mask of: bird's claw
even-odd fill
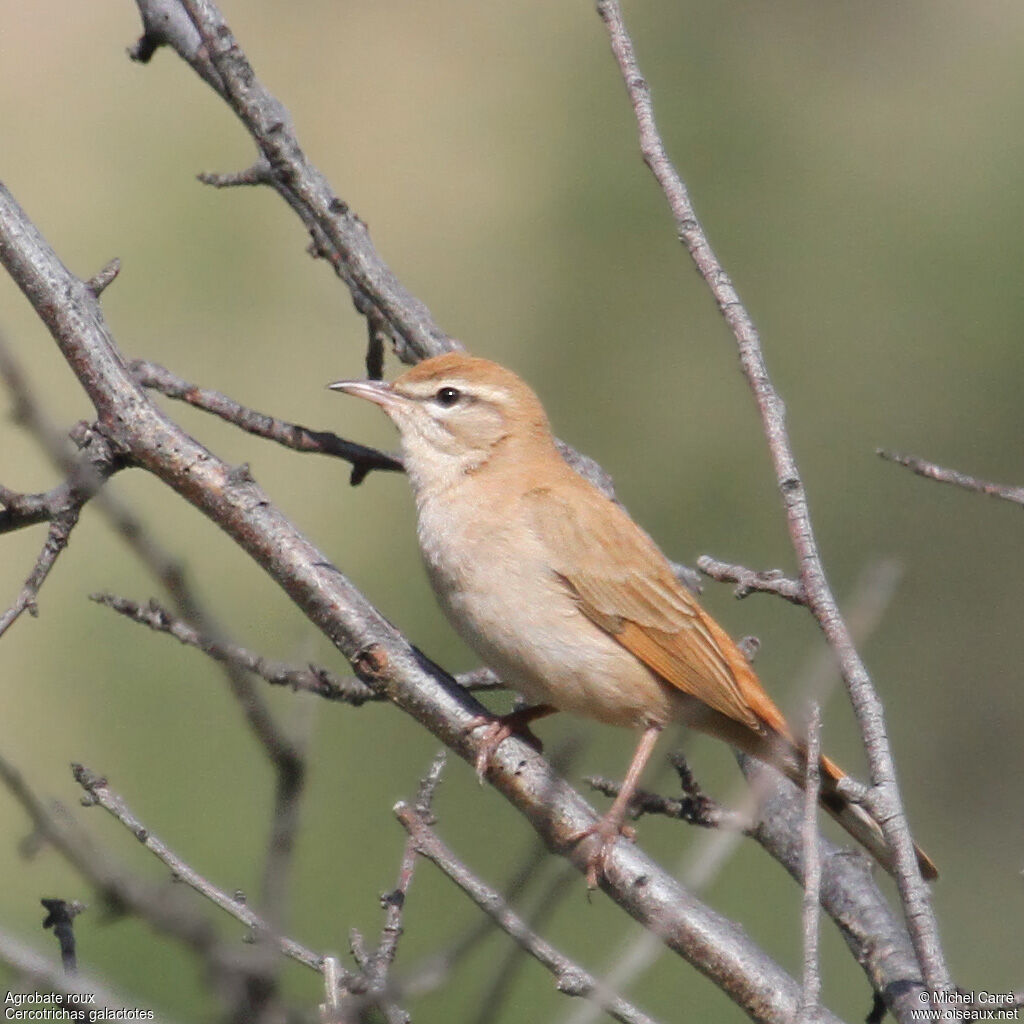
[[[617,819],[619,815],[606,814],[593,824],[577,832],[569,840],[574,845],[593,836],[599,837],[599,842],[591,854],[587,857],[585,874],[588,890],[593,890],[597,888],[601,877],[605,875],[606,862],[617,840],[621,837],[631,842],[635,840],[636,832],[632,826]]]
[[[470,733],[479,728],[484,730],[479,742],[475,760],[475,770],[479,783],[483,785],[491,759],[502,742],[511,736],[515,735],[522,739],[540,753],[544,750],[542,742],[528,727],[529,718],[518,712],[513,712],[509,714],[493,718],[481,715],[474,716],[465,727],[465,732]]]

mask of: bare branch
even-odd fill
[[[26,610],[33,616],[38,614],[36,600],[39,592],[57,559],[67,546],[71,532],[78,521],[80,510],[79,506],[68,508],[58,513],[51,521],[46,540],[31,572],[14,602],[0,617],[0,635],[1,637]]]
[[[677,752],[670,755],[670,760],[680,777],[684,794],[682,798],[665,796],[640,789],[637,790],[630,804],[630,814],[634,819],[646,814],[654,814],[684,821],[689,824],[704,828],[720,828],[746,833],[755,825],[748,815],[727,810],[705,795],[697,784],[682,754]],[[618,796],[621,787],[618,783],[601,777],[589,776],[585,781],[601,793],[612,798]]]
[[[951,469],[946,468],[912,455],[899,453],[883,449],[876,449],[876,454],[885,459],[910,469],[913,473],[926,478],[957,486],[964,489],[1009,501],[1024,506],[1024,487],[1005,485],[988,481]]]
[[[742,599],[753,593],[759,592],[775,594],[794,604],[806,605],[807,601],[803,584],[799,581],[787,578],[781,570],[754,570],[738,565],[729,564],[705,555],[699,557],[696,564],[699,570],[717,581],[736,583],[734,594],[737,599]]]
[[[863,967],[873,987],[900,1024],[907,1024],[919,1018],[926,990],[916,952],[904,925],[889,905],[873,878],[873,863],[858,851],[841,850],[819,836],[822,864],[820,905],[835,923],[858,963]],[[742,754],[738,759],[750,785],[764,793],[759,821],[751,836],[801,884],[806,874],[801,828],[805,807],[804,798],[793,785],[780,785],[777,772]]]
[[[272,175],[269,163],[265,159],[261,158],[248,168],[240,172],[224,173],[218,173],[204,172],[197,175],[199,181],[218,189],[223,188],[272,184]]]
[[[513,943],[496,972],[493,979],[480,997],[478,1012],[470,1024],[486,1024],[498,1017],[511,998],[513,984],[520,971],[527,963],[528,952],[519,943]],[[524,918],[531,932],[538,933],[573,891],[569,883],[573,869],[567,865],[562,865],[549,881],[546,887],[533,902],[533,911]]]
[[[65,515],[73,509],[81,509],[82,499],[76,492],[74,487],[68,480],[47,492],[30,494],[22,494],[0,485],[0,504],[4,505],[0,513],[0,534],[54,520],[60,516]]]
[[[194,407],[213,414],[249,433],[275,442],[296,451],[328,455],[344,459],[353,465],[352,482],[357,485],[371,470],[403,471],[400,457],[345,440],[330,432],[320,431],[289,423],[245,407],[219,392],[188,383],[162,366],[145,360],[133,360],[130,364],[131,372],[142,386],[156,390],[170,398],[183,401]]]
[[[428,955],[402,977],[400,984],[401,991],[418,994],[436,989],[465,957],[476,950],[480,944],[496,927],[492,919],[486,916],[474,922],[446,948]],[[536,838],[520,865],[500,889],[509,903],[519,895],[537,875],[543,863],[548,857],[548,852],[542,841]],[[553,763],[558,763],[558,754],[553,757]]]
[[[112,912],[134,914],[159,932],[176,938],[201,958],[213,981],[223,994],[247,987],[247,980],[263,976],[262,965],[254,964],[251,948],[239,949],[222,944],[215,929],[207,918],[185,905],[174,888],[145,883],[116,867],[114,859],[108,851],[98,848],[85,833],[68,822],[61,822],[29,787],[15,767],[0,756],[0,781],[27,813],[39,838],[51,844],[98,892],[105,906]]]
[[[812,700],[806,730],[806,764],[804,776],[804,813],[802,835],[804,866],[802,920],[803,932],[803,986],[801,1006],[796,1019],[798,1024],[814,1016],[821,1002],[821,981],[819,957],[820,939],[821,852],[817,819],[819,794],[821,789],[820,756],[821,711],[818,702]]]
[[[97,274],[86,282],[86,286],[98,299],[106,289],[117,277],[121,268],[120,260],[115,257],[108,262]]]
[[[737,342],[742,369],[753,392],[761,416],[809,608],[836,653],[864,741],[873,785],[868,806],[892,848],[897,886],[917,953],[930,989],[941,992],[953,987],[941,945],[929,890],[922,879],[896,779],[895,767],[885,727],[884,711],[830,589],[813,531],[806,494],[786,430],[784,404],[772,384],[763,356],[759,335],[733,284],[715,254],[694,211],[686,186],[670,161],[656,126],[648,86],[639,69],[618,0],[598,0],[597,8],[608,29],[612,48],[635,112],[642,154],[668,201],[678,234],[712,293]]]
[[[406,898],[413,879],[417,858],[415,843],[410,835],[404,846],[395,889],[381,895],[381,904],[385,912],[385,919],[376,951],[371,954],[366,951],[361,935],[353,933],[353,953],[363,970],[366,991],[340,1003],[338,1019],[347,1020],[354,1016],[363,1019],[366,1009],[372,1006],[378,1007],[390,1024],[409,1024],[409,1015],[394,1003],[395,992],[401,992],[403,987],[392,983],[389,976],[394,963],[402,933]],[[432,802],[446,763],[446,753],[443,749],[434,759],[425,777],[421,780],[414,806],[417,814],[427,821],[433,821]]]
[[[402,360],[410,362],[453,349],[452,342],[431,317],[425,306],[405,289],[377,253],[364,224],[333,191],[324,176],[307,159],[296,136],[290,116],[281,103],[262,86],[216,7],[207,0],[183,0],[182,6],[192,24],[190,31],[163,34],[158,41],[169,44],[225,99],[253,137],[271,171],[270,183],[298,215],[311,235],[317,252],[325,258],[349,288],[356,308],[363,316],[380,315]],[[136,0],[148,35],[161,14],[153,0]],[[203,45],[196,45],[196,34]]]
[[[120,795],[110,789],[107,780],[81,765],[75,764],[72,768],[75,779],[87,793],[90,802],[102,807],[128,829],[140,843],[168,867],[176,880],[183,882],[251,930],[257,937],[268,940],[283,953],[300,963],[319,972],[322,965],[322,956],[286,937],[275,935],[268,923],[253,911],[236,895],[230,895],[214,885],[173,852],[134,815]]]
[[[104,489],[94,494],[94,504],[107,519],[114,530],[167,591],[181,614],[193,621],[209,621],[188,581],[182,565],[165,550],[130,508]],[[15,417],[38,441],[52,463],[72,478],[76,476],[77,457],[68,454],[65,437],[44,414],[23,372],[0,333],[0,370],[15,404]],[[102,440],[96,432],[81,424],[72,432],[90,452]],[[96,469],[102,476],[102,466]],[[93,458],[94,466],[99,457]]]
[[[44,898],[39,901],[48,913],[42,923],[43,930],[52,929],[57,940],[61,954],[62,966],[66,974],[77,974],[77,946],[73,926],[74,919],[86,909],[86,905],[77,900],[68,901],[58,897]]]
[[[401,801],[394,809],[396,815],[409,834],[417,852],[433,862],[511,937],[555,976],[557,989],[564,994],[598,1000],[613,1019],[630,1024],[654,1024],[651,1018],[620,997],[604,991],[596,979],[537,935],[505,903],[500,894],[479,879],[442,843],[419,810]]]
[[[299,667],[270,660],[231,643],[215,641],[205,636],[189,622],[172,615],[152,599],[146,606],[113,594],[92,594],[91,599],[140,624],[173,637],[183,644],[199,649],[218,661],[231,663],[240,669],[255,674],[272,685],[288,687],[296,691],[309,692],[326,699],[341,701],[358,706],[367,701],[382,699],[357,678],[343,679],[321,666],[311,665]]]

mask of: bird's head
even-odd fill
[[[339,381],[328,385],[332,389],[361,397],[381,406],[399,430],[406,469],[417,491],[442,489],[496,460],[529,458],[532,452],[548,454],[554,446],[545,411],[535,393],[514,373],[493,362],[455,351],[422,361],[390,383],[373,380]]]

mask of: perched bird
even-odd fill
[[[328,386],[379,404],[400,431],[404,463],[416,497],[419,543],[432,587],[450,622],[466,642],[504,682],[534,704],[512,714],[475,723],[485,729],[477,766],[481,778],[497,745],[514,732],[529,736],[528,723],[560,709],[641,732],[639,742],[620,792],[607,813],[583,835],[599,835],[587,874],[593,888],[613,843],[622,835],[631,797],[663,727],[680,721],[777,767],[799,786],[805,778],[804,748],[734,642],[677,580],[663,553],[622,508],[572,469],[560,455],[539,398],[517,375],[490,361],[452,352],[419,363],[390,383],[372,380],[339,381]],[[836,788],[844,773],[830,760],[821,757],[821,805],[889,871],[893,863],[880,826],[863,808],[845,799]],[[923,876],[936,878],[935,864],[918,849]]]

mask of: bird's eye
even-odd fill
[[[457,403],[461,396],[461,392],[453,387],[447,386],[441,388],[436,392],[435,399],[442,407],[450,407]]]

